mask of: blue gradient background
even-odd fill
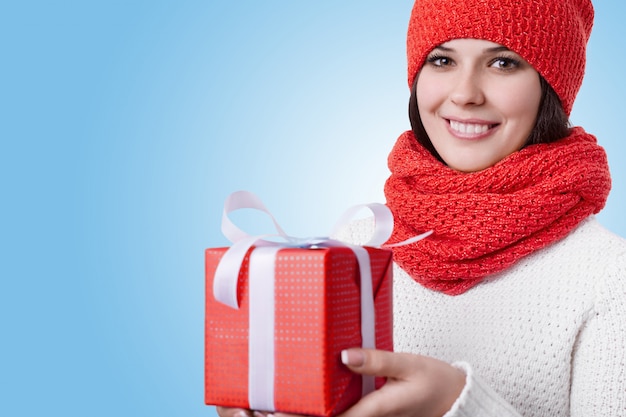
[[[404,37],[411,1],[107,1],[5,2],[0,7],[1,80],[0,86],[2,209],[2,253],[0,414],[12,416],[214,416],[213,409],[203,405],[203,248],[227,244],[219,229],[223,199],[231,192],[243,188],[259,194],[290,235],[327,234],[339,213],[352,204],[384,200],[381,187],[387,175],[386,156],[398,135],[407,128]],[[622,1],[597,1],[597,20],[589,47],[589,66],[571,119],[597,135],[609,153],[614,185],[608,205],[598,218],[608,227],[625,237],[626,171],[623,129],[626,59],[621,47],[626,35],[626,7]],[[255,233],[256,223],[241,219]]]

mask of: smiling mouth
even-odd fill
[[[481,135],[485,133],[490,129],[498,125],[496,124],[487,124],[471,123],[461,122],[453,120],[449,120],[449,125],[452,130],[462,135],[467,135],[471,136],[476,135]]]

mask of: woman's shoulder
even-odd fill
[[[626,239],[609,230],[600,223],[596,217],[592,216],[585,220],[566,237],[563,241],[556,244],[556,251],[564,258],[568,260],[569,265],[564,266],[564,270],[573,275],[585,275],[592,280],[596,295],[596,301],[603,299],[608,300],[618,297],[623,303],[626,292]]]
[[[375,230],[375,220],[373,216],[359,219],[353,221],[338,231],[338,232],[333,238],[352,244],[361,245],[370,240]]]
[[[564,239],[563,245],[569,250],[583,251],[600,259],[608,259],[612,258],[617,261],[626,259],[626,239],[614,233],[602,225],[594,215],[585,220]]]

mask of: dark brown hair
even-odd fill
[[[554,142],[568,135],[570,131],[570,126],[569,119],[562,106],[559,97],[553,89],[544,78],[540,76],[540,82],[542,94],[535,125],[523,147],[535,144]],[[411,94],[409,102],[409,118],[413,132],[419,143],[423,146],[440,161],[445,163],[435,149],[423,126],[419,112],[417,102],[416,92],[417,76],[411,89]]]

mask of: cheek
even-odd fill
[[[425,116],[428,111],[432,111],[441,101],[442,92],[443,90],[436,80],[421,72],[418,76],[416,88],[416,96],[419,110],[421,115]]]
[[[531,77],[508,86],[507,90],[508,92],[507,97],[497,94],[493,97],[499,97],[500,105],[499,107],[513,119],[517,120],[519,124],[530,125],[527,130],[531,131],[536,119],[542,94],[540,83],[538,77]],[[511,100],[512,96],[516,99]]]

